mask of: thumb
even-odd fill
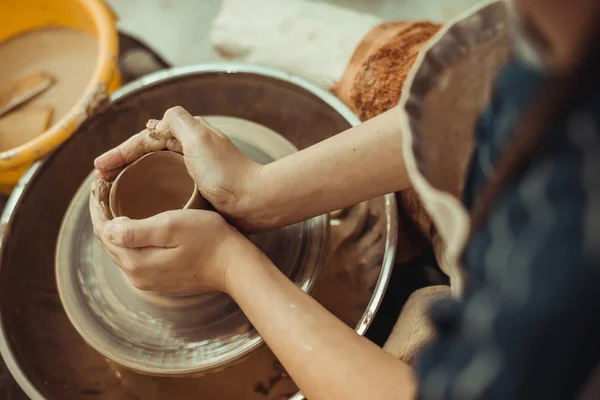
[[[134,220],[124,217],[117,218],[107,223],[104,230],[107,239],[112,243],[118,246],[128,248],[159,247],[167,248],[171,247],[175,247],[170,232],[171,219],[167,213],[163,213],[146,219]]]
[[[195,156],[189,152],[201,147],[197,145],[208,135],[213,134],[202,122],[195,118],[183,108],[179,106],[171,108],[165,112],[163,119],[168,125],[171,132],[180,142],[184,151],[184,155]]]

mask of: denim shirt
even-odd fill
[[[431,318],[437,332],[437,339],[421,354],[417,369],[421,381],[419,399],[562,400],[576,398],[600,357],[600,209],[600,93],[594,93],[582,100],[574,112],[564,120],[556,120],[531,166],[505,188],[484,224],[473,236],[465,248],[462,260],[469,279],[462,299],[437,302],[431,310]],[[519,61],[511,61],[500,73],[491,103],[477,124],[475,147],[464,187],[464,206],[468,209],[494,169],[502,150],[522,113],[533,100],[544,79],[543,72]]]

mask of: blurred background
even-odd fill
[[[208,39],[212,21],[218,15],[222,0],[107,0],[119,17],[118,28],[124,32],[135,36],[147,43],[170,63],[176,66],[194,64],[219,60]],[[341,6],[376,15],[387,20],[403,20],[428,19],[443,22],[479,2],[475,0],[322,0],[322,2]],[[280,0],[282,4],[288,0]]]

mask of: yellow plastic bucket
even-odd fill
[[[46,156],[66,140],[111,92],[120,86],[120,76],[117,63],[118,53],[118,34],[116,26],[116,17],[102,0],[0,0],[0,43],[26,31],[50,26],[67,27],[82,30],[96,37],[99,43],[99,55],[93,77],[78,101],[65,116],[39,136],[20,146],[0,153],[0,193],[9,194],[23,173],[37,160]]]

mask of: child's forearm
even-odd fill
[[[399,110],[395,108],[369,121],[297,153],[268,165],[262,168],[252,189],[252,204],[246,204],[250,211],[245,214],[251,217],[253,226],[268,229],[284,226],[386,194],[408,188],[410,184],[405,167],[402,152],[402,140],[399,128]]]
[[[226,250],[235,256],[226,273],[226,290],[238,304],[308,399],[317,400],[343,399],[350,400],[385,400],[389,399],[414,400],[417,382],[412,370],[408,365],[386,353],[365,338],[360,336],[330,313],[316,301],[297,287],[276,268],[267,257],[244,240]]]

